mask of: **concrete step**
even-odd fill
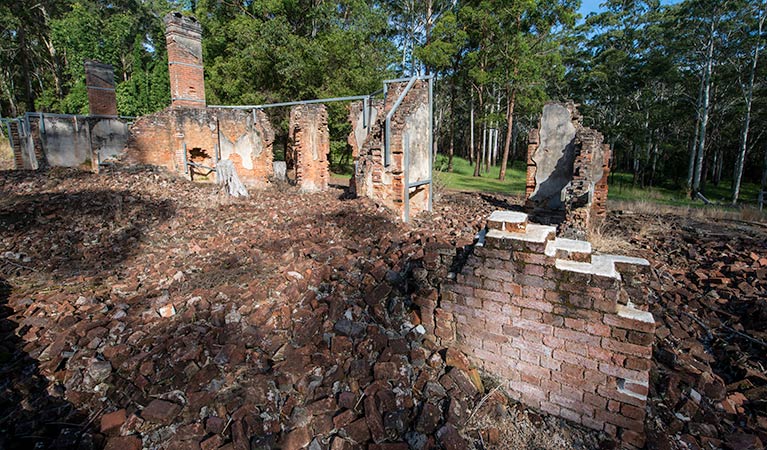
[[[560,259],[586,262],[590,262],[592,250],[591,244],[587,241],[576,240],[563,238],[556,238],[548,242],[544,253],[546,256]]]

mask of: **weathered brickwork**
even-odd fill
[[[289,146],[286,157],[289,170],[294,170],[296,184],[302,191],[309,192],[319,191],[327,189],[329,178],[329,166],[328,155],[330,151],[330,138],[328,126],[328,114],[325,105],[319,104],[293,106],[290,113]]]
[[[131,127],[126,154],[126,163],[145,164],[163,167],[172,172],[190,177],[195,180],[214,180],[216,174],[199,167],[184,170],[184,148],[186,145],[186,161],[213,168],[217,157],[233,161],[239,177],[245,184],[256,187],[266,185],[273,172],[273,153],[274,131],[266,115],[261,111],[255,112],[235,109],[193,108],[171,107],[157,113],[141,117]]]
[[[550,103],[545,105],[539,128],[530,131],[528,138],[528,149],[526,191],[526,206],[536,220],[543,223],[561,224],[560,230],[566,237],[583,239],[595,224],[594,219],[602,217],[606,214],[610,152],[609,145],[603,143],[604,139],[601,132],[582,126],[582,117],[571,102],[566,104]]]
[[[171,107],[205,108],[206,104],[204,84],[204,77],[202,51],[202,28],[199,22],[193,17],[183,15],[177,12],[173,12],[166,15],[164,19],[166,27],[166,38],[171,94]]]
[[[606,433],[619,439],[624,447],[642,447],[644,443],[644,423],[655,323],[644,301],[640,280],[648,262],[642,259],[605,255],[592,255],[589,242],[555,238],[555,227],[528,223],[526,214],[497,211],[488,222],[489,228],[479,241],[455,280],[443,283],[439,306],[423,301],[434,308],[434,333],[445,343],[453,343],[485,371],[503,380],[510,395],[529,406]]]
[[[14,157],[15,170],[27,169],[32,168],[25,165],[24,148],[22,144],[19,127],[19,123],[16,121],[9,122],[9,138]]]
[[[420,80],[415,82],[392,117],[390,123],[390,148],[391,158],[389,166],[385,165],[384,157],[385,147],[385,118],[391,110],[406,86],[407,82],[391,84],[383,101],[373,103],[374,114],[370,114],[369,131],[360,131],[362,107],[360,103],[352,105],[350,109],[350,120],[354,129],[348,139],[353,149],[357,149],[355,160],[355,172],[352,182],[354,186],[353,191],[358,195],[369,197],[397,212],[401,217],[405,218],[405,194],[409,195],[409,216],[413,217],[428,208],[431,192],[428,184],[408,189],[407,194],[405,186],[407,179],[411,183],[429,179],[429,160],[430,156],[429,141],[429,90],[428,81]],[[409,155],[406,168],[405,147],[407,147]]]
[[[86,60],[84,64],[87,91],[90,115],[111,116],[115,116],[118,114],[114,79],[113,67],[110,65],[91,60]]]

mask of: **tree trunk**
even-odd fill
[[[26,99],[27,103],[26,107],[26,111],[35,111],[35,97],[32,85],[32,74],[30,71],[28,54],[29,56],[32,52],[27,47],[26,31],[22,25],[17,29],[19,41],[19,48],[21,53],[20,57],[22,66],[22,71],[25,81]]]
[[[480,154],[481,154],[481,149],[477,148],[476,153],[474,173],[475,178],[480,176],[480,172],[482,161]],[[483,98],[481,90],[480,91],[478,97],[479,106],[479,110],[483,112]]]
[[[736,205],[738,201],[745,160],[749,131],[755,74],[761,42],[761,37],[765,19],[764,12],[760,10],[758,26],[757,42],[754,45],[752,62],[748,84],[745,90],[746,112],[740,138],[740,146],[734,170],[732,190],[732,205]]]
[[[507,110],[506,117],[507,127],[505,140],[500,169],[499,178],[500,181],[504,181],[506,173],[509,154],[512,139],[513,129],[513,118],[515,103],[516,89],[512,89],[510,93],[507,94]]]
[[[709,117],[710,105],[711,77],[712,79],[713,62],[715,21],[712,19],[709,31],[709,37],[706,64],[704,70],[704,78],[703,95],[701,103],[700,125],[696,155],[696,162],[692,188],[692,195],[697,194],[700,190],[704,156],[706,139],[707,125]]]
[[[761,181],[761,187],[758,201],[759,207],[760,212],[763,208],[765,198],[764,198],[767,193],[767,148],[766,146],[765,151]]]
[[[474,110],[473,95],[471,99],[470,114],[470,141],[469,146],[470,150],[469,159],[470,164],[476,164],[475,151],[475,139]]]

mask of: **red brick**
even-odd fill
[[[637,345],[625,342],[622,342],[607,338],[602,338],[601,344],[602,348],[627,355],[648,358],[652,357],[652,346],[647,346]]]
[[[596,370],[598,369],[598,363],[586,357],[571,353],[561,350],[554,350],[553,357],[558,360],[564,361],[570,365],[576,365],[580,367],[581,371],[585,368]]]
[[[628,418],[620,414],[611,412],[604,410],[597,410],[595,416],[596,420],[602,420],[607,423],[614,425],[618,427],[638,432],[644,432],[644,422]]]
[[[542,313],[539,311],[525,308],[521,308],[521,318],[542,323]]]
[[[628,418],[633,419],[640,421],[643,421],[645,417],[645,409],[641,408],[632,405],[622,404],[620,412]]]
[[[512,325],[523,329],[540,333],[544,335],[550,335],[554,332],[554,328],[550,325],[543,324],[538,322],[528,320],[520,318],[512,318]]]
[[[554,335],[559,338],[565,339],[567,341],[572,341],[594,346],[600,346],[600,338],[586,333],[583,333],[566,329],[556,329]]]
[[[623,430],[620,437],[622,444],[630,445],[636,448],[644,448],[646,441],[644,433],[628,430]]]
[[[485,289],[481,289],[477,288],[479,289],[475,289],[475,294],[474,294],[477,298],[490,300],[501,303],[507,303],[510,299],[508,294],[506,293],[490,291]]]
[[[650,323],[631,319],[618,316],[617,314],[605,314],[604,319],[604,323],[607,325],[628,330],[634,330],[649,333],[654,333],[655,329],[655,323]]]

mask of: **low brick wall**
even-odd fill
[[[589,242],[555,238],[555,227],[527,223],[527,216],[521,213],[497,212],[488,221],[489,228],[480,239],[455,280],[443,283],[440,301],[434,312],[434,332],[443,343],[457,346],[481,369],[503,380],[509,394],[526,405],[606,433],[620,440],[624,447],[642,447],[644,443],[644,421],[655,323],[651,314],[644,309],[638,275],[649,265],[644,259],[592,254]]]

